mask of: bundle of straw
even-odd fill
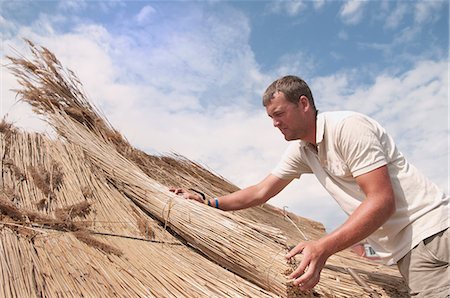
[[[158,225],[115,188],[107,184],[104,176],[89,161],[78,146],[58,141],[52,141],[39,135],[19,133],[6,135],[0,132],[0,149],[4,157],[0,160],[2,175],[0,181],[0,252],[2,256],[0,278],[4,287],[0,287],[0,297],[205,297],[220,296],[224,293],[234,297],[274,297],[274,295],[209,261],[201,255],[186,246]],[[31,169],[39,168],[42,176],[50,171],[55,163],[60,165],[59,171],[63,176],[53,193],[54,199],[48,205],[48,209],[37,210],[37,204],[46,194],[46,189],[38,186],[43,181],[35,181]],[[151,237],[143,237],[139,225],[142,220],[146,222],[147,229],[152,231]],[[87,184],[92,192],[85,191]]]
[[[99,168],[103,170],[105,176],[109,178],[116,187],[129,196],[134,203],[144,210],[150,213],[167,227],[174,231],[191,245],[199,250],[211,259],[239,275],[264,288],[280,295],[286,295],[286,278],[284,273],[288,268],[284,255],[286,251],[285,239],[279,230],[268,226],[257,226],[252,222],[236,216],[208,206],[184,199],[169,192],[166,187],[149,178],[140,169],[117,152],[111,144],[99,139],[78,123],[71,122],[64,115],[52,114],[52,122],[66,137],[69,141],[82,147],[89,159]]]

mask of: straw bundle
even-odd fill
[[[273,297],[273,295],[214,264],[184,245],[145,214],[131,205],[129,199],[107,184],[105,179],[86,159],[82,151],[76,146],[48,140],[42,136],[29,134],[13,134],[6,142],[4,134],[0,134],[0,148],[9,165],[2,168],[1,188],[10,188],[14,198],[2,192],[0,236],[0,252],[3,256],[0,273],[4,286],[0,290],[0,297],[78,297],[82,296],[95,297],[204,297],[217,296],[224,292],[235,297]],[[47,172],[56,161],[59,165],[63,178],[59,188],[55,192],[54,200],[48,204],[48,210],[38,210],[36,204],[45,193],[35,184],[30,168],[38,167]],[[136,218],[147,221],[147,229],[152,230],[152,238],[142,237]],[[17,180],[11,165],[22,172],[26,180]],[[87,198],[83,192],[87,184],[92,190],[92,196]]]
[[[69,121],[63,116],[53,114],[52,121],[71,143],[78,144],[97,167],[103,170],[105,176],[109,178],[117,188],[124,193],[141,208],[150,213],[167,227],[174,231],[190,244],[216,262],[264,288],[280,295],[286,295],[286,278],[284,273],[288,268],[283,256],[286,252],[285,239],[279,230],[268,226],[257,226],[252,222],[225,212],[191,201],[183,199],[169,192],[166,187],[149,178],[137,167],[115,151],[114,147],[95,137],[80,124]]]
[[[388,274],[371,272],[373,265],[365,264],[346,255],[332,257],[323,271],[321,281],[312,293],[300,293],[286,283],[285,273],[290,267],[282,257],[286,249],[286,237],[279,230],[263,224],[261,218],[266,217],[266,224],[281,226],[288,234],[290,244],[299,241],[298,231],[280,215],[275,216],[272,210],[263,207],[228,214],[178,197],[167,191],[168,184],[199,188],[214,196],[234,191],[236,187],[197,164],[181,157],[150,156],[132,147],[90,104],[82,91],[81,84],[72,72],[64,69],[54,55],[44,47],[40,49],[29,43],[35,58],[33,61],[8,57],[14,63],[10,67],[23,87],[17,93],[39,113],[45,115],[57,132],[70,142],[44,146],[33,144],[37,142],[48,143],[39,137],[27,144],[23,143],[12,151],[11,127],[0,124],[1,148],[13,156],[2,160],[2,168],[8,168],[4,190],[9,190],[9,199],[25,208],[38,208],[60,220],[74,224],[84,220],[84,228],[64,231],[51,230],[71,245],[91,254],[107,254],[114,267],[107,263],[96,263],[88,288],[101,296],[124,295],[167,297],[232,296],[263,297],[273,295],[299,297],[312,295],[329,297],[370,296],[388,297],[391,291],[401,297],[404,292],[395,290],[401,284],[391,270]],[[323,233],[323,228],[309,221],[300,221],[299,225],[313,240]],[[83,289],[87,280],[77,278],[66,282],[77,293],[87,294]],[[48,285],[34,287],[46,293],[59,293],[65,283],[54,282],[51,292]],[[72,256],[64,256],[63,260],[77,268],[92,268]],[[44,268],[50,264],[57,266],[51,258],[45,258],[34,266]],[[249,281],[250,283],[206,260],[203,255]],[[17,220],[13,223],[41,232],[40,228]],[[24,165],[20,158],[31,154],[33,160]],[[106,246],[104,239],[114,237],[114,245]],[[45,273],[58,280],[56,272],[48,269]],[[58,156],[58,160],[46,159],[47,154]],[[187,244],[199,250],[200,254],[182,245]],[[27,151],[18,156],[13,154],[18,149]],[[96,275],[100,271],[109,277],[103,279]],[[125,284],[119,289],[113,286],[117,282]],[[42,249],[40,256],[48,255],[48,250]],[[151,289],[141,285],[148,282],[152,285]],[[75,277],[63,267],[63,273]],[[97,262],[86,256],[89,264]],[[40,233],[33,240],[44,238]],[[142,245],[135,245],[135,241],[146,243]],[[57,248],[63,256],[65,249]],[[348,271],[349,267],[362,269]],[[79,213],[85,220],[74,215]],[[25,201],[22,196],[32,198]],[[132,254],[137,251],[144,255]]]

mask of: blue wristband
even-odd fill
[[[219,206],[218,198],[214,198],[215,200],[215,206],[218,210]]]

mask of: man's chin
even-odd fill
[[[299,140],[300,138],[296,136],[291,134],[283,133],[283,131],[280,132],[283,134],[283,135],[286,141],[288,141]]]
[[[284,137],[286,141],[291,141],[297,140],[301,139],[297,137],[284,135]]]

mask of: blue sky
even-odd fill
[[[449,1],[149,1],[1,1],[0,28],[2,34],[1,105],[0,114],[26,130],[50,131],[37,115],[33,115],[26,105],[16,102],[15,94],[10,90],[19,87],[5,67],[4,55],[16,51],[30,55],[21,38],[27,38],[53,51],[64,65],[75,71],[83,83],[88,96],[104,113],[108,120],[136,146],[150,153],[165,153],[174,151],[200,162],[242,188],[263,179],[275,165],[287,145],[280,133],[274,129],[261,104],[261,95],[267,85],[282,75],[293,74],[303,77],[311,86],[319,110],[353,110],[371,115],[389,130],[408,159],[448,193],[449,187],[448,53],[449,47]],[[310,175],[291,185],[269,203],[324,223],[329,231],[336,227],[346,218],[337,205]]]

